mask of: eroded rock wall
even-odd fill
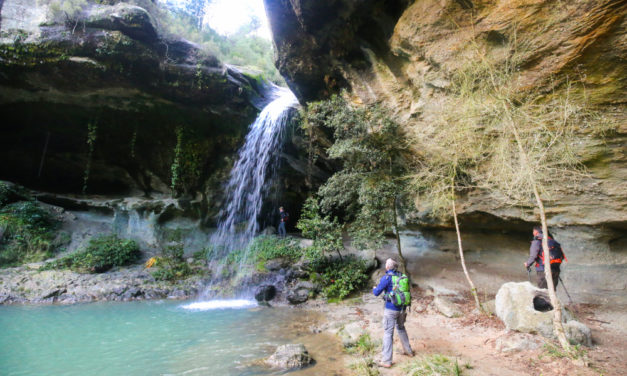
[[[0,3],[0,160],[0,177],[42,191],[65,193],[150,196],[174,193],[203,201],[203,214],[216,213],[222,183],[228,175],[235,153],[264,98],[264,84],[255,78],[222,63],[195,44],[163,34],[158,21],[153,15],[155,4],[147,0],[124,2],[90,2],[73,18],[56,17],[48,2],[31,0],[7,0]]]
[[[626,3],[614,0],[592,0],[573,2],[521,0],[479,1],[475,0],[359,1],[265,0],[278,52],[277,66],[302,101],[321,99],[346,87],[353,103],[366,105],[379,102],[390,108],[408,133],[422,131],[442,115],[443,105],[451,96],[451,76],[464,66],[478,62],[481,57],[497,63],[504,63],[516,52],[521,68],[517,76],[520,91],[532,90],[563,95],[570,81],[578,81],[577,89],[570,89],[569,95],[585,99],[592,109],[616,124],[613,131],[602,136],[582,130],[578,150],[589,174],[576,188],[566,186],[548,202],[549,224],[554,226],[587,225],[613,228],[619,238],[627,223],[627,162],[625,158],[627,70]],[[509,221],[535,222],[538,216],[531,204],[527,207],[514,207],[500,203],[476,191],[461,201],[461,212],[467,216],[497,217]],[[408,216],[408,223],[423,223],[423,211],[418,210]]]

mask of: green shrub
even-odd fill
[[[192,257],[193,261],[190,265],[184,257],[184,249],[182,244],[167,246],[163,249],[161,255],[156,258],[154,265],[157,269],[150,274],[157,280],[174,282],[173,281],[187,278],[194,275],[206,275],[209,271],[206,267],[207,258],[214,248],[205,248],[199,251],[193,253]]]
[[[165,247],[162,251],[162,255],[158,257],[156,265],[159,268],[151,273],[156,280],[173,281],[185,278],[192,274],[192,268],[187,263],[184,258],[184,250],[183,246],[179,244],[180,245],[173,245]]]
[[[0,208],[1,208],[8,203],[10,199],[11,191],[10,187],[7,183],[3,182],[0,181]]]
[[[341,258],[341,251],[344,248],[342,240],[342,227],[335,217],[332,221],[329,215],[322,217],[319,202],[317,198],[313,197],[309,197],[305,202],[302,210],[301,217],[296,226],[301,231],[303,236],[313,240],[315,249],[323,254],[329,252],[337,252]]]
[[[351,293],[361,288],[368,280],[366,261],[352,257],[345,257],[343,260],[339,259],[322,259],[313,266],[315,271],[318,272],[319,278],[322,285],[324,295],[329,299],[342,299],[346,297]]]
[[[0,266],[12,266],[27,262],[34,262],[43,260],[52,256],[56,245],[54,241],[55,230],[58,226],[58,222],[54,217],[35,202],[23,201],[6,205],[0,209]],[[4,193],[6,188],[3,183],[0,187],[0,194]]]
[[[255,238],[249,247],[250,255],[255,259],[250,261],[265,261],[278,258],[284,258],[293,261],[298,260],[302,254],[302,250],[294,240],[289,238],[280,238],[273,235],[263,235]]]
[[[45,265],[45,269],[57,269],[68,268],[85,273],[100,273],[105,272],[115,266],[123,266],[136,262],[140,255],[139,247],[134,240],[126,239],[121,239],[114,235],[93,237],[86,248],[77,252]]]

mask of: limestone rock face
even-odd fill
[[[33,0],[6,0],[1,3],[0,40],[0,110],[3,120],[0,126],[0,177],[45,192],[132,195],[170,194],[172,187],[172,166],[177,149],[183,161],[174,186],[175,192],[190,197],[201,196],[205,202],[201,210],[206,213],[217,211],[222,183],[228,174],[235,153],[263,101],[264,87],[257,79],[222,63],[193,43],[163,35],[150,11],[155,8],[151,1],[120,2],[104,5],[89,1],[74,23],[58,21],[44,3]],[[85,179],[88,163],[90,175]]]
[[[510,282],[502,285],[496,296],[495,302],[496,308],[496,314],[504,323],[507,329],[527,333],[536,333],[548,338],[554,338],[552,319],[553,316],[552,307],[547,311],[538,311],[546,304],[538,304],[537,296],[548,300],[546,290],[539,289],[533,286],[528,282]],[[574,320],[568,311],[563,310],[562,315],[564,322],[564,327],[568,339],[575,343],[579,343],[590,346],[591,342],[590,330],[583,324]]]
[[[303,344],[285,344],[277,347],[275,353],[266,359],[266,364],[273,368],[286,370],[303,368],[309,365],[314,361]]]
[[[413,1],[342,0],[330,1],[304,0],[265,0],[277,50],[277,66],[295,93],[304,101],[321,99],[344,88],[348,89],[348,97],[356,105],[382,103],[392,110],[400,123],[409,132],[426,132],[436,119],[442,118],[442,105],[450,99],[452,77],[466,64],[480,64],[479,58],[472,60],[477,47],[481,55],[499,64],[505,62],[515,50],[522,62],[518,78],[522,90],[536,90],[566,96],[567,81],[579,80],[586,89],[586,97],[593,109],[617,124],[615,132],[604,140],[587,129],[582,129],[577,149],[590,174],[576,187],[563,185],[552,197],[548,208],[550,225],[608,226],[623,232],[627,221],[627,160],[624,152],[627,130],[624,94],[627,90],[627,42],[627,4],[609,0],[587,0],[558,7],[548,2],[510,0],[477,4],[471,1],[437,0]],[[531,203],[525,207],[516,207],[498,202],[476,190],[460,201],[461,216],[482,218],[488,222],[495,217],[509,221],[536,221],[537,215]],[[407,216],[408,224],[428,224],[427,208],[420,208]]]

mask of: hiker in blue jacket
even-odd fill
[[[394,330],[395,326],[404,350],[404,355],[413,356],[414,354],[410,344],[406,330],[404,325],[407,313],[405,307],[399,307],[394,305],[386,296],[393,290],[392,276],[399,274],[397,270],[398,266],[397,262],[390,258],[385,261],[386,272],[379,282],[378,286],[374,287],[373,292],[374,296],[379,296],[383,291],[385,294],[385,307],[383,317],[383,324],[384,332],[382,354],[380,366],[389,369],[392,365],[392,358],[393,354],[392,350]]]

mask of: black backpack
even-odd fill
[[[552,238],[548,238],[549,255],[550,259],[550,264],[561,264],[563,260],[567,260],[560,244]],[[541,261],[541,264],[544,265],[544,256],[543,249],[542,247],[538,256]]]

